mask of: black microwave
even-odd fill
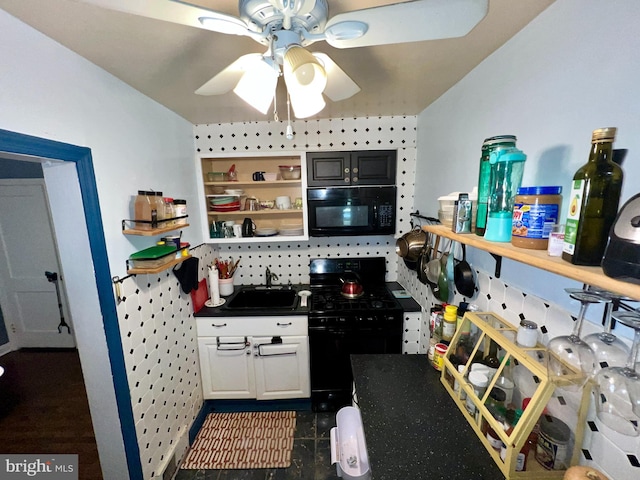
[[[396,186],[380,186],[378,187],[345,187],[313,188],[307,189],[307,199],[309,230],[310,236],[345,236],[394,234],[396,219]]]

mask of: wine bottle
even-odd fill
[[[592,145],[588,162],[578,169],[573,179],[569,200],[569,210],[566,222],[565,237],[562,258],[574,264],[596,266],[600,265],[605,250],[610,229],[616,217],[618,209],[623,177],[622,169],[612,161],[613,157],[612,147],[617,128],[612,127],[594,130],[592,134]]]

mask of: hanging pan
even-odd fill
[[[473,269],[466,259],[466,245],[462,243],[462,254],[463,252],[462,260],[457,263],[454,268],[454,280],[457,291],[465,297],[470,298],[474,295],[476,283]]]

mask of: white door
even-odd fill
[[[250,341],[247,337],[242,336],[230,337],[198,337],[198,344],[203,392],[204,399],[237,399],[256,398],[254,364],[251,356]]]
[[[50,215],[44,179],[6,179],[0,181],[0,300],[7,329],[12,348],[75,348],[75,342],[64,291],[62,274],[58,258],[54,232]],[[45,271],[57,274],[61,303],[60,308],[55,283],[48,280]],[[63,319],[69,327],[60,327]],[[60,309],[64,312],[62,317]]]
[[[257,400],[264,400],[294,398],[308,398],[310,394],[309,359],[308,336],[284,336],[280,337],[253,337],[253,352],[255,363]]]

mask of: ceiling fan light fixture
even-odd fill
[[[333,41],[353,40],[362,37],[368,30],[368,26],[366,23],[357,21],[343,21],[332,25],[326,29],[325,34],[328,40]]]
[[[288,91],[291,99],[291,104],[296,118],[307,118],[320,112],[326,105],[323,95],[320,93],[315,94],[295,92]]]
[[[310,52],[299,46],[292,46],[286,52],[284,56],[283,67],[285,80],[289,91],[312,94],[321,94],[324,90],[327,84],[327,77],[325,69],[319,61]]]
[[[199,17],[198,20],[206,29],[220,33],[238,35],[242,36],[247,35],[248,29],[246,25],[241,20],[230,17],[222,17],[220,18],[212,16],[210,17]]]
[[[279,74],[278,71],[263,58],[261,61],[254,64],[243,74],[233,91],[238,96],[254,108],[264,114],[266,114],[273,100]]]

